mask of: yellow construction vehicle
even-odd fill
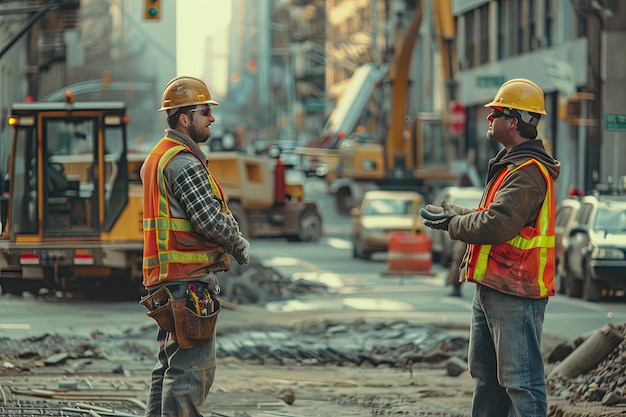
[[[13,105],[7,123],[14,129],[7,177],[2,184],[4,188],[1,211],[3,228],[0,240],[0,286],[4,293],[36,292],[42,288],[66,291],[83,291],[116,288],[119,294],[136,295],[142,281],[143,223],[143,192],[138,172],[147,154],[131,153],[127,148],[126,128],[129,122],[124,102],[76,102],[68,90],[65,102],[18,103]],[[240,222],[242,231],[249,236],[279,236],[302,241],[316,241],[322,234],[322,223],[320,211],[315,203],[305,201],[301,184],[282,183],[281,202],[277,204],[273,163],[270,158],[249,156],[234,153],[211,154],[210,168],[222,183],[232,211]]]
[[[12,107],[8,123],[13,129],[12,145],[9,162],[8,179],[5,183],[5,210],[2,210],[4,227],[0,241],[0,284],[3,292],[18,293],[25,291],[35,292],[42,287],[66,290],[97,288],[103,280],[124,284],[140,284],[142,279],[141,268],[143,243],[141,189],[138,176],[129,171],[129,159],[138,159],[128,154],[126,146],[126,126],[129,120],[123,102],[105,102],[75,103],[72,94],[68,91],[64,102],[16,103]]]
[[[316,201],[305,200],[302,177],[293,179],[291,174],[302,174],[297,171],[276,172],[276,163],[281,160],[278,147],[274,144],[270,152],[273,158],[236,152],[214,152],[209,154],[209,167],[218,180],[228,200],[228,207],[238,221],[241,232],[247,237],[284,237],[291,241],[312,242],[319,240],[322,235],[322,213]]]
[[[451,138],[448,126],[447,108],[440,112],[409,114],[407,110],[407,97],[410,90],[410,66],[422,21],[422,1],[417,1],[408,27],[400,34],[391,63],[377,68],[368,64],[358,69],[348,83],[320,138],[309,146],[298,148],[297,152],[309,158],[319,158],[326,161],[332,173],[329,183],[329,190],[335,197],[337,212],[346,214],[359,203],[366,191],[374,189],[401,190],[410,189],[428,195],[440,187],[457,182],[472,169],[467,160],[457,160],[464,152]],[[451,0],[438,0],[433,3],[433,16],[438,35],[438,47],[441,58],[441,81],[445,95],[442,100],[446,103],[455,98],[448,91],[452,91],[456,63],[454,42],[455,31]],[[381,86],[390,86],[390,93],[371,94]],[[385,109],[384,102],[390,102],[390,114],[380,114],[380,109]],[[363,117],[366,107],[368,118]],[[360,94],[349,94],[356,90]]]

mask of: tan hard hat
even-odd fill
[[[494,99],[484,107],[500,107],[513,109],[546,115],[544,101],[544,94],[540,87],[536,84],[529,80],[520,78],[510,80],[506,82],[501,86]]]
[[[186,76],[180,76],[173,79],[165,86],[162,99],[162,107],[157,111],[163,111],[188,106],[193,106],[201,104],[219,105],[217,102],[211,99],[211,95],[205,83],[197,78]]]

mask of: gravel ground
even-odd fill
[[[223,294],[224,300],[236,303],[240,307],[222,310],[218,324],[218,369],[216,379],[203,411],[205,416],[286,416],[301,417],[386,415],[457,417],[469,416],[473,384],[466,368],[468,328],[436,327],[385,318],[383,313],[344,312],[312,315],[308,312],[272,313],[257,306],[261,302],[288,298],[323,289],[301,283],[295,284],[275,271],[254,263],[249,269],[235,268]],[[0,416],[111,416],[124,417],[141,415],[149,384],[149,375],[156,351],[154,340],[156,325],[109,332],[94,331],[91,335],[49,333],[26,339],[0,338]],[[550,381],[549,415],[559,417],[624,416],[626,412],[622,389],[626,381],[626,345],[622,343],[592,371],[571,379],[555,378]],[[582,337],[573,341],[543,339],[548,373],[586,339]],[[250,288],[264,288],[263,292],[251,296]],[[624,332],[623,324],[616,329]]]

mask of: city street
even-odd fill
[[[314,289],[295,298],[222,310],[218,324],[218,344],[220,351],[236,353],[220,355],[216,382],[207,402],[206,415],[278,416],[384,415],[401,412],[405,415],[440,412],[449,416],[466,416],[471,398],[472,382],[467,371],[456,377],[447,376],[442,354],[463,357],[467,347],[461,342],[459,351],[445,351],[437,344],[436,354],[411,354],[422,359],[398,367],[399,351],[408,344],[421,347],[430,340],[467,340],[473,284],[464,284],[462,297],[450,297],[444,283],[448,270],[434,264],[430,274],[417,276],[387,275],[386,254],[376,254],[372,261],[353,260],[347,220],[330,212],[325,217],[326,236],[318,243],[295,244],[279,239],[259,239],[251,241],[254,257],[292,281]],[[146,400],[148,375],[154,360],[154,324],[138,303],[109,301],[25,296],[21,298],[2,296],[0,304],[0,342],[3,352],[19,352],[21,358],[51,348],[29,370],[15,371],[19,364],[7,357],[2,357],[3,369],[0,373],[0,386],[8,388],[52,390],[74,382],[85,395],[94,390],[101,395],[112,387],[125,387],[125,392],[138,402]],[[600,328],[607,323],[626,323],[626,304],[621,300],[590,303],[560,295],[550,300],[545,322],[544,349]],[[256,346],[286,352],[278,363],[257,352]],[[296,402],[289,407],[279,399],[279,392],[290,389],[296,393]],[[357,366],[349,360],[351,345],[355,346],[361,358],[369,358]],[[69,356],[57,364],[41,367],[52,353]],[[326,353],[341,352],[342,360],[329,359]],[[325,195],[319,194],[324,208],[332,207]],[[318,182],[307,191],[324,190]],[[383,365],[391,357],[396,366]],[[92,352],[97,361],[84,353],[85,349]],[[124,408],[109,402],[119,413]],[[137,412],[137,408],[128,407],[127,413]]]

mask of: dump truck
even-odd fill
[[[137,295],[136,288],[141,292],[143,240],[143,191],[138,172],[147,155],[127,149],[127,128],[129,121],[124,102],[76,102],[69,90],[63,102],[16,103],[12,107],[8,122],[13,131],[7,175],[2,182],[0,253],[0,285],[3,293],[37,292],[43,288],[65,291],[96,291],[105,287],[117,288],[117,292]],[[317,241],[322,234],[322,218],[317,203],[305,201],[302,184],[281,183],[279,203],[275,184],[274,161],[270,158],[232,152],[211,154],[210,168],[222,184],[232,212],[239,221],[243,233],[251,237],[273,236],[303,241]]]

